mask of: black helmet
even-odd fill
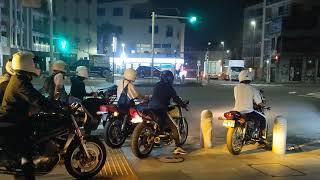
[[[172,72],[168,70],[164,70],[166,71],[162,71],[160,75],[160,81],[165,83],[172,84],[173,84],[174,78],[174,76]]]

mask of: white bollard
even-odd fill
[[[277,116],[274,122],[273,131],[272,153],[283,155],[286,153],[286,148],[287,130],[287,121],[284,117],[280,116]]]
[[[211,111],[209,110],[203,110],[201,114],[200,131],[200,146],[203,148],[211,148],[213,143],[212,141],[213,139],[213,127],[212,123],[213,115]]]

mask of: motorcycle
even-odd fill
[[[104,145],[96,136],[84,136],[79,128],[87,123],[87,117],[83,115],[83,110],[81,104],[73,103],[67,106],[58,106],[56,112],[41,112],[36,114],[31,117],[31,121],[32,134],[29,138],[33,145],[32,147],[33,155],[32,159],[35,166],[35,175],[38,176],[44,175],[50,173],[63,158],[64,160],[64,164],[68,173],[75,178],[91,178],[98,174],[105,164],[107,153]],[[0,173],[5,174],[9,174],[18,176],[23,176],[21,168],[21,155],[13,153],[12,148],[9,148],[3,140],[0,145]],[[9,137],[0,137],[4,140]],[[5,129],[10,127],[9,125],[6,127],[1,127]]]
[[[117,90],[117,86],[115,85],[106,89],[106,91],[102,91],[105,89],[99,89],[100,92],[98,93],[96,97],[86,97],[81,103],[85,112],[88,117],[88,121],[84,127],[86,134],[91,134],[91,130],[92,131],[96,130],[101,122],[101,116],[98,112],[100,111],[100,106],[112,104],[116,99]]]
[[[166,129],[162,130],[161,129],[156,119],[158,119],[153,112],[149,110],[143,111],[137,111],[138,115],[143,121],[137,125],[134,130],[132,135],[131,148],[134,155],[139,158],[146,158],[152,151],[155,144],[159,145],[163,144],[167,145],[171,144],[174,140],[172,138],[170,129]],[[188,135],[188,124],[186,119],[183,115],[182,111],[183,107],[187,112],[188,110],[187,106],[189,103],[189,101],[186,101],[182,104],[171,105],[168,110],[168,116],[173,123],[174,123],[178,130],[180,142],[181,146],[186,142]]]
[[[144,101],[134,105],[129,109],[128,113],[121,113],[117,107],[116,105],[105,105],[101,107],[100,115],[104,116],[105,121],[104,130],[104,138],[105,142],[109,147],[114,148],[121,148],[125,141],[127,137],[131,135],[137,123],[143,122],[139,119],[138,113],[138,109],[142,107],[146,104],[146,101]]]
[[[261,140],[261,136],[267,137],[267,133],[268,127],[266,127],[265,134],[260,134],[261,130],[256,122],[256,120],[252,119],[246,119],[246,117],[239,112],[235,111],[225,112],[224,115],[225,119],[224,119],[220,117],[219,120],[223,120],[223,126],[227,128],[228,128],[226,140],[228,150],[231,154],[235,155],[239,155],[241,152],[244,145],[250,144],[254,144],[260,141]],[[271,108],[265,106],[266,102],[264,95],[262,90],[260,90],[260,94],[262,98],[262,104],[264,105],[260,105],[254,104],[254,110],[264,116],[265,116],[265,112],[266,110],[270,110]]]

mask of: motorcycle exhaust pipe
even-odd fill
[[[154,143],[159,144],[161,139],[159,138],[161,137],[155,137],[154,139]]]

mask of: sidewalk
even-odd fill
[[[273,154],[271,151],[267,151],[260,149],[256,149],[256,146],[253,145],[245,147],[243,153],[238,156],[231,155],[226,148],[224,144],[207,150],[195,150],[186,156],[184,156],[185,160],[181,163],[165,163],[161,162],[156,158],[151,157],[145,160],[134,159],[133,166],[141,180],[146,180],[150,179],[154,180],[163,179],[187,180],[192,179],[196,180],[209,179],[291,179],[320,179],[320,173],[319,169],[320,165],[320,150],[316,149],[307,152],[293,153],[282,156]],[[127,154],[131,152],[126,152]]]

